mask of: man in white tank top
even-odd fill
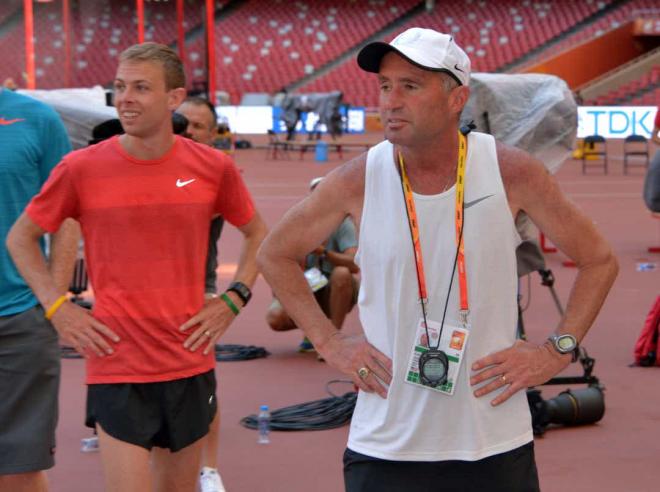
[[[259,257],[261,270],[297,326],[301,327],[327,362],[351,377],[360,390],[344,458],[344,478],[348,492],[486,491],[525,492],[540,490],[533,451],[531,419],[524,389],[544,383],[568,365],[599,310],[619,269],[611,250],[587,217],[568,201],[541,162],[526,153],[496,142],[491,136],[459,129],[459,116],[469,96],[470,60],[450,36],[428,29],[411,28],[388,43],[370,43],[359,52],[358,63],[365,71],[376,73],[380,92],[380,109],[386,140],[328,175],[313,194],[288,212],[263,244]],[[516,248],[520,241],[513,220],[523,211],[579,268],[564,316],[556,327],[547,327],[550,338],[542,346],[516,339]],[[362,277],[358,304],[364,336],[351,336],[337,331],[318,308],[297,264],[350,214],[359,230],[357,261]]]

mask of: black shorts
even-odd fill
[[[183,449],[206,435],[217,410],[216,385],[215,374],[213,370],[187,378],[164,382],[146,383],[94,384],[88,385],[86,426],[94,428],[97,423],[106,433],[115,438],[151,450],[153,446],[170,449],[173,453]]]
[[[492,456],[476,461],[457,461],[419,462],[389,461],[366,456],[347,449],[344,454],[344,476],[346,492],[528,492],[540,492],[539,484],[534,455],[534,446],[531,442],[523,446],[508,452]]]
[[[0,475],[32,472],[48,469],[54,465],[55,433],[58,416],[58,394],[60,378],[60,352],[57,334],[50,322],[45,319],[43,310],[39,305],[18,314],[0,317]]]

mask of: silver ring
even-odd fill
[[[507,380],[505,375],[502,375],[501,378],[503,383],[506,384],[507,384]]]
[[[370,370],[366,367],[361,367],[357,372],[358,376],[362,379],[365,379],[370,374]]]

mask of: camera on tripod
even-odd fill
[[[578,360],[582,367],[584,373],[580,376],[560,376],[552,378],[542,385],[586,385],[586,388],[568,389],[547,400],[541,396],[541,390],[535,387],[527,388],[527,397],[532,417],[532,425],[534,434],[538,436],[543,435],[547,428],[552,425],[574,426],[592,424],[601,420],[605,412],[604,388],[596,377],[592,375],[595,360],[589,356],[585,348],[580,346]],[[536,241],[526,240],[517,249],[518,274],[519,278],[530,274],[535,271],[541,276],[541,285],[548,287],[560,315],[563,316],[564,310],[554,289],[555,280],[551,270],[545,268],[545,260]],[[522,315],[523,311],[518,296],[518,339],[526,339]]]

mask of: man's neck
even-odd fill
[[[144,138],[125,134],[120,136],[120,143],[126,152],[137,159],[142,160],[155,160],[164,156],[171,148],[175,141],[175,137],[173,133],[164,132],[161,134]]]
[[[455,181],[458,153],[458,137],[456,131],[425,146],[395,146],[395,159],[398,167],[399,163],[398,158],[399,151],[404,159],[405,169],[413,190],[421,194],[438,194],[451,187]]]

